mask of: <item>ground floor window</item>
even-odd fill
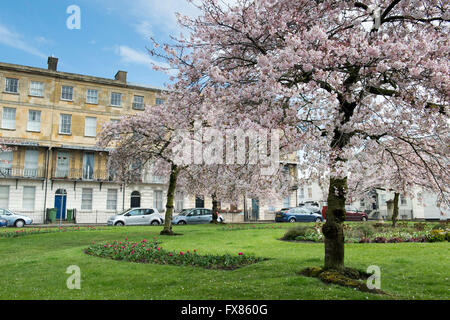
[[[0,186],[0,208],[7,209],[9,208],[9,186]]]
[[[92,210],[93,194],[93,189],[91,188],[83,188],[82,191],[82,197],[81,210]]]
[[[163,192],[160,190],[155,190],[154,193],[154,207],[159,210],[157,211],[162,211],[163,209]]]
[[[107,210],[117,210],[117,189],[108,189],[107,192],[107,206],[106,204]]]
[[[182,191],[177,191],[175,194],[175,211],[177,212],[181,212],[184,208],[184,195]]]
[[[23,209],[28,210],[34,210],[35,206],[35,194],[36,188],[33,186],[24,186],[23,189],[23,201],[22,203]]]

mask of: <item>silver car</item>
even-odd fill
[[[158,225],[163,224],[164,220],[162,216],[156,208],[132,208],[126,210],[119,214],[110,217],[107,222],[108,225],[116,226],[133,225]]]
[[[1,209],[0,207],[0,218],[6,220],[7,222],[7,226],[10,227],[15,226],[13,227],[21,228],[25,225],[29,225],[32,224],[33,220],[29,217],[22,215],[17,214],[6,209]]]
[[[212,220],[212,210],[208,209],[200,208],[196,208],[192,209],[183,209],[178,215],[174,216],[172,220],[172,224],[184,225],[187,224],[195,224],[210,223]],[[223,224],[224,219],[219,213],[218,218],[218,222]]]

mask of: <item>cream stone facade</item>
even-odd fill
[[[12,151],[0,152],[0,207],[30,216],[36,224],[47,222],[47,208],[57,208],[57,219],[66,220],[67,209],[75,209],[76,223],[105,223],[108,217],[130,207],[155,207],[164,213],[168,179],[144,174],[138,184],[124,186],[113,181],[112,176],[106,169],[108,152],[96,147],[97,137],[106,122],[119,120],[122,116],[140,113],[145,106],[163,103],[165,93],[164,89],[127,83],[127,73],[123,71],[117,72],[114,79],[109,79],[57,71],[58,58],[48,57],[48,69],[16,65],[0,62],[0,137]],[[273,220],[275,211],[285,206],[297,206],[296,176],[297,159],[295,154],[280,160],[286,170],[293,178],[288,199],[277,199],[268,202],[255,199],[242,198],[238,206],[222,203],[221,210],[227,221],[260,220]],[[177,193],[175,204],[176,211],[201,206],[211,209],[213,203],[208,195],[192,197]]]

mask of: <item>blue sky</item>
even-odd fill
[[[150,46],[149,35],[161,42],[169,42],[169,35],[179,35],[181,31],[176,23],[175,11],[192,16],[197,15],[197,9],[184,0],[25,0],[14,1],[1,1],[0,8],[0,61],[4,62],[43,68],[47,68],[47,57],[51,55],[59,58],[58,70],[66,72],[76,73],[108,78],[113,78],[118,69],[128,71],[128,81],[162,88],[169,78],[163,73],[154,71],[151,67],[152,58],[145,49]],[[77,5],[81,11],[81,29],[67,29],[66,22],[70,15],[66,11],[70,5]]]

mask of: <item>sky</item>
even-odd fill
[[[153,37],[159,42],[168,42],[170,35],[177,36],[183,31],[176,23],[175,11],[190,16],[196,16],[199,11],[185,0],[33,0],[0,1],[0,62],[43,68],[47,68],[47,56],[59,57],[58,70],[62,71],[112,79],[118,70],[128,71],[128,81],[163,88],[169,80],[166,74],[152,69],[151,61],[162,64],[147,53],[146,48],[152,46],[149,37]],[[74,26],[73,11],[66,12],[73,5],[78,6],[80,10],[79,28],[70,29],[67,25],[68,19]]]

